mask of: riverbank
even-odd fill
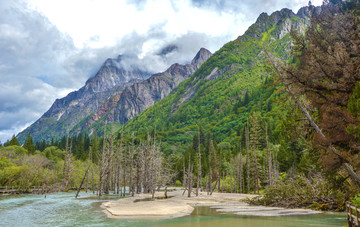
[[[205,192],[201,192],[197,198],[194,194],[192,197],[188,198],[186,193],[182,195],[183,191],[177,190],[176,191],[168,192],[168,199],[159,199],[151,200],[151,194],[136,194],[134,197],[124,198],[117,200],[105,202],[100,206],[109,218],[124,219],[137,219],[160,218],[175,218],[190,215],[194,209],[194,207],[205,206],[216,209],[219,213],[233,213],[239,215],[266,216],[300,215],[321,213],[320,212],[306,209],[288,209],[276,207],[251,206],[243,202],[245,198],[252,198],[258,195],[254,195],[231,193],[219,193],[215,192],[210,196]],[[156,192],[154,197],[159,198],[164,197],[164,192]]]

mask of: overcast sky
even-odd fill
[[[200,48],[204,47],[214,52],[226,43],[237,38],[254,22],[259,14],[263,12],[271,13],[286,7],[291,9],[296,13],[299,8],[308,4],[308,0],[296,0],[292,1],[278,0],[228,0],[216,0],[212,1],[198,0],[59,0],[0,0],[0,140],[2,144],[38,119],[44,112],[48,110],[55,99],[64,97],[71,91],[76,90],[83,86],[87,79],[94,75],[106,58],[114,58],[121,53],[136,56],[142,60],[144,69],[154,72],[164,71],[172,63],[188,63]],[[169,45],[174,45],[178,47],[175,52],[162,57],[157,56],[161,49]],[[321,5],[321,0],[311,1],[315,5]]]

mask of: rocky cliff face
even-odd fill
[[[320,11],[321,7],[307,6],[299,9],[299,10],[296,14],[289,9],[285,8],[279,11],[276,11],[270,15],[263,13],[258,16],[256,23],[252,24],[242,37],[238,38],[244,41],[252,38],[257,38],[262,37],[265,32],[271,31],[271,35],[278,39],[282,39],[285,35],[289,33],[292,27],[303,34],[310,21],[311,13]]]
[[[57,99],[48,111],[37,121],[17,136],[20,141],[24,140],[30,131],[35,141],[65,136],[68,131],[72,134],[77,134],[88,128],[96,127],[92,125],[100,120],[110,123],[113,122],[125,122],[138,114],[159,100],[167,96],[171,91],[175,87],[199,68],[203,62],[207,60],[212,54],[206,49],[201,49],[190,64],[184,65],[174,64],[169,69],[164,72],[153,75],[149,78],[151,74],[131,65],[125,64],[121,55],[115,59],[107,59],[95,76],[89,79],[84,86],[77,91],[72,92],[62,99]]]
[[[203,48],[196,54],[196,55],[190,64],[182,65],[178,64],[174,64],[171,66],[164,72],[152,75],[150,78],[133,84],[127,87],[120,93],[114,96],[105,103],[91,116],[83,124],[78,126],[75,131],[79,132],[91,126],[100,119],[103,121],[124,123],[131,119],[143,111],[168,95],[177,85],[190,76],[211,56],[211,52]],[[93,132],[97,128],[88,131]]]
[[[107,59],[95,76],[89,79],[84,86],[77,91],[72,92],[65,97],[56,100],[48,111],[38,120],[32,125],[26,129],[17,136],[20,141],[24,140],[29,132],[31,133],[35,141],[43,139],[48,139],[65,135],[65,134],[89,115],[98,110],[109,98],[125,89],[127,87],[137,82],[149,77],[151,73],[143,71],[134,66],[128,65],[125,66],[122,60],[123,56],[120,55],[117,59]]]

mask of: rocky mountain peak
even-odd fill
[[[195,67],[200,67],[200,65],[204,63],[212,54],[210,51],[204,48],[201,48],[195,56],[191,62],[191,64],[197,66]]]
[[[285,35],[289,33],[292,27],[299,30],[300,32],[304,31],[306,27],[308,22],[309,12],[311,11],[311,7],[315,6],[307,6],[309,7],[304,7],[300,9],[298,13],[296,14],[289,9],[285,8],[274,12],[270,15],[266,13],[260,14],[255,23],[249,27],[249,29],[245,32],[244,36],[239,37],[239,39],[244,41],[250,38],[258,38],[262,37],[265,32],[271,31],[271,35],[277,39],[282,39]],[[270,29],[275,28],[274,31]],[[297,19],[293,19],[296,17]]]
[[[101,67],[95,76],[89,79],[86,83],[85,87],[85,91],[88,91],[92,93],[102,92],[112,88],[119,84],[126,83],[132,80],[142,80],[147,78],[152,74],[143,70],[134,65],[124,63],[124,59],[125,60],[132,57],[120,55],[116,58],[108,58]]]
[[[295,14],[292,10],[285,8],[281,9],[280,11],[276,11],[270,15],[271,20],[276,23],[287,18],[291,18],[291,17],[295,16]]]
[[[261,26],[265,26],[270,24],[272,25],[278,23],[278,22],[287,18],[290,18],[296,15],[289,9],[285,8],[284,8],[279,11],[276,11],[269,16],[268,14],[264,12],[260,14],[256,21],[256,23],[252,26],[256,25]]]
[[[315,12],[315,13],[319,13],[321,10],[321,6],[318,6],[316,7],[312,5],[308,5],[310,6],[303,7],[299,9],[296,15],[301,18],[305,19],[306,20],[310,20],[311,16],[311,14]]]

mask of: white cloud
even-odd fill
[[[125,1],[111,0],[113,1],[104,1],[96,0],[92,1],[82,0],[75,1],[69,0],[56,1],[38,0],[32,0],[31,5],[33,9],[37,10],[43,14],[63,32],[69,34],[78,48],[88,47],[97,48],[116,45],[117,41],[127,35],[135,32],[140,35],[146,34],[155,25],[162,23],[166,32],[174,37],[178,37],[191,32],[205,33],[212,36],[223,36],[231,33],[234,37],[245,30],[245,27],[240,25],[245,21],[245,15],[240,12],[229,11],[225,12],[219,12],[214,9],[202,8],[195,7],[190,0],[178,1],[156,0],[150,0],[143,3],[140,9],[133,4],[129,4]],[[249,24],[250,20],[245,23]]]

